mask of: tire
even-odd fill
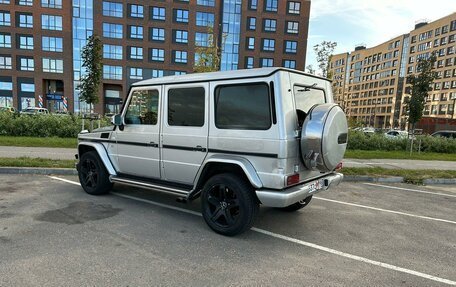
[[[108,193],[112,188],[112,184],[109,180],[109,175],[105,168],[96,151],[85,152],[82,156],[79,163],[78,174],[81,186],[88,194],[95,195],[100,195]]]
[[[209,227],[217,233],[228,236],[233,236],[241,233],[251,228],[259,209],[259,203],[250,184],[244,180],[232,174],[225,173],[216,175],[209,179],[204,186],[201,197],[202,207],[202,215]]]
[[[286,207],[281,208],[281,210],[291,212],[299,210],[303,208],[309,204],[312,198],[312,195],[300,201],[290,205]]]

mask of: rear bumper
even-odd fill
[[[322,180],[323,184],[322,188],[318,190],[314,190],[311,186],[315,181],[313,181],[295,186],[282,190],[270,190],[264,189],[256,190],[256,194],[261,203],[266,206],[273,207],[285,207],[295,203],[304,199],[311,195],[315,194],[323,190],[327,189],[331,186],[337,186],[343,179],[343,174],[337,173],[332,173],[318,180]]]

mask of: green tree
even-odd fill
[[[221,49],[218,44],[218,41],[214,37],[214,30],[212,26],[207,26],[207,34],[208,36],[206,46],[195,46],[195,59],[197,59],[193,67],[193,71],[197,73],[218,71],[220,70],[221,56]],[[222,47],[226,36],[227,35],[222,35]]]
[[[323,77],[330,78],[332,75],[328,73],[331,58],[334,51],[338,43],[329,41],[323,41],[323,42],[314,46],[313,49],[316,55],[316,59],[318,63],[318,66],[320,69]]]
[[[306,66],[306,72],[310,74],[315,74],[315,69],[314,69],[312,64],[310,64]]]
[[[422,117],[426,98],[428,94],[432,89],[432,85],[434,81],[437,77],[437,73],[434,70],[435,63],[437,58],[434,52],[428,59],[423,58],[418,61],[417,67],[416,69],[417,73],[407,76],[407,82],[410,86],[410,97],[407,97],[405,100],[406,111],[408,115],[408,121],[410,125],[412,130],[414,130],[416,124]]]
[[[93,105],[99,103],[99,89],[102,79],[103,64],[102,63],[102,43],[99,37],[95,35],[93,35],[88,38],[87,43],[83,48],[81,53],[82,63],[82,67],[86,69],[86,73],[81,77],[81,81],[77,88],[81,91],[79,97],[80,101],[86,102],[89,106],[91,112],[93,108]]]

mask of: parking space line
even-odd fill
[[[268,236],[286,241],[292,243],[311,248],[357,261],[369,264],[387,269],[412,275],[437,282],[446,284],[456,286],[456,281],[454,281],[424,273],[401,267],[355,255],[347,253],[326,247],[305,241],[290,237],[275,233],[259,228],[253,227],[251,230]],[[202,215],[194,211],[176,207],[169,205],[156,202],[131,196],[112,192],[114,195],[162,207],[186,213],[201,217]],[[53,176],[48,176],[51,178],[75,185],[81,185],[77,182]]]
[[[442,222],[453,224],[456,224],[456,222],[454,221],[443,219],[431,217],[412,214],[398,211],[390,210],[374,207],[351,203],[335,200],[324,198],[314,196],[313,198],[316,199],[345,205],[352,206],[362,208],[379,211],[389,213],[407,216],[417,218]]]
[[[451,197],[455,197],[456,199],[456,195],[445,194],[441,193],[425,191],[413,189],[407,188],[398,187],[385,185],[369,183],[364,183],[362,184],[367,185],[379,187],[393,189],[409,191],[420,193],[436,195],[443,196]]]

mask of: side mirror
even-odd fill
[[[124,125],[124,122],[122,117],[121,114],[118,114],[114,115],[111,119],[111,123],[116,126],[120,126]]]

